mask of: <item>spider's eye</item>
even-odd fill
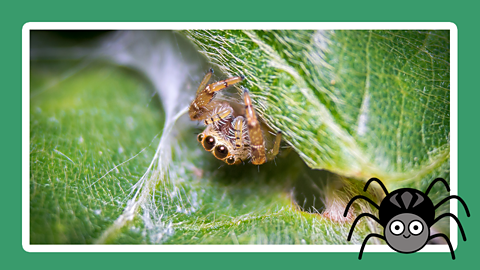
[[[218,145],[215,149],[215,153],[214,153],[217,158],[220,159],[224,159],[228,154],[228,149],[223,145]]]
[[[409,231],[414,235],[418,235],[423,231],[423,227],[422,223],[416,220],[414,221],[412,221],[409,225]]]
[[[232,165],[235,163],[235,158],[232,156],[226,159],[227,164]]]
[[[211,136],[207,136],[203,142],[203,145],[206,150],[209,151],[215,146],[215,138]]]
[[[399,222],[398,220],[391,223],[390,228],[391,232],[395,235],[400,235],[404,230],[404,225],[400,220]]]
[[[203,133],[201,133],[197,135],[197,141],[201,143],[202,142],[204,137]]]

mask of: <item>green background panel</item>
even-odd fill
[[[479,93],[478,88],[478,47],[479,41],[477,16],[478,4],[464,4],[447,1],[431,1],[427,3],[416,1],[391,2],[377,1],[368,3],[360,1],[343,1],[337,4],[321,2],[302,3],[286,1],[272,4],[255,1],[244,1],[227,4],[223,1],[193,2],[163,2],[151,1],[146,3],[121,1],[102,3],[98,1],[85,1],[73,3],[68,8],[63,1],[25,1],[13,3],[2,4],[2,66],[2,79],[3,83],[1,103],[3,153],[0,164],[3,172],[4,193],[1,200],[5,210],[2,220],[2,263],[8,267],[61,269],[110,268],[227,268],[231,269],[258,268],[317,268],[364,269],[374,267],[401,269],[408,267],[428,267],[432,269],[444,269],[461,267],[466,269],[474,266],[480,238],[475,224],[480,221],[477,210],[476,194],[479,187],[477,168],[479,147],[477,141],[479,130],[477,123]],[[459,195],[466,200],[473,216],[468,219],[461,210],[459,214],[467,234],[468,242],[460,242],[456,251],[457,260],[453,262],[448,254],[417,253],[410,255],[391,253],[365,254],[363,261],[357,261],[357,253],[259,253],[227,254],[223,253],[137,254],[93,254],[27,253],[22,248],[21,219],[21,171],[21,30],[24,22],[91,21],[266,21],[405,21],[413,22],[424,21],[454,22],[458,28],[458,109],[458,163]]]

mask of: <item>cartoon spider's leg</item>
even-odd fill
[[[275,142],[273,148],[268,151],[267,154],[267,160],[272,160],[278,155],[281,142],[282,138],[282,134],[281,131],[277,131]]]
[[[386,196],[387,195],[390,193],[388,191],[382,182],[377,178],[371,178],[366,184],[364,188],[364,191],[367,191],[368,187],[372,182],[376,182],[380,185],[383,190]]]
[[[456,222],[460,230],[464,241],[466,241],[466,236],[462,225],[461,224],[459,219],[454,215],[450,213],[446,213],[441,215],[435,219],[432,225],[436,223],[441,219],[445,217],[452,217]]]
[[[449,247],[451,254],[453,260],[455,260],[455,256],[453,248],[449,239],[445,234],[436,234],[431,236],[430,236],[428,240],[431,240],[437,237],[443,237],[446,241]]]
[[[213,69],[210,70],[205,76],[197,90],[196,98],[191,102],[189,109],[189,115],[192,120],[201,120],[205,119],[205,115],[202,119],[202,117],[205,113],[209,111],[208,105],[213,98],[216,91],[219,91],[229,86],[239,82],[245,78],[243,76],[239,77],[234,77],[221,81],[207,85],[213,73]]]
[[[350,207],[353,203],[355,200],[359,199],[363,199],[370,203],[371,204],[378,209],[379,209],[379,206],[377,204],[367,197],[362,195],[358,195],[354,197],[353,197],[347,205],[345,210],[344,213],[344,217],[346,217],[348,213],[348,211]]]
[[[244,98],[246,113],[247,123],[250,139],[251,144],[250,144],[252,155],[252,163],[255,165],[259,165],[265,163],[266,161],[265,147],[263,135],[261,130],[259,121],[258,120],[249,95],[249,91],[244,87]]]
[[[442,182],[444,185],[447,191],[449,192],[450,190],[448,183],[442,178],[436,178],[435,180],[431,182],[429,186],[425,192],[425,195],[428,195],[432,188],[434,184],[438,182]]]
[[[385,241],[385,238],[381,235],[373,233],[368,235],[367,236],[364,240],[362,244],[358,259],[360,260],[362,259],[362,255],[366,244],[371,237],[376,237],[381,239]]]
[[[347,238],[347,241],[350,241],[355,227],[356,225],[362,217],[369,217],[376,221],[376,222],[380,224],[380,220],[376,217],[371,214],[367,213],[362,213],[355,219],[351,227],[349,234]]]
[[[468,208],[466,204],[463,199],[456,195],[452,195],[445,198],[434,207],[435,210],[444,203],[450,200],[451,199],[456,199],[461,202],[464,207],[464,208],[466,212],[467,217],[470,217],[470,213]]]
[[[233,128],[232,130],[231,128],[231,136],[232,134],[235,138],[235,145],[236,149],[242,148],[244,144],[243,140],[244,132],[245,119],[243,118],[245,117],[240,116],[236,117],[232,124]]]
[[[220,107],[220,109],[212,111],[213,113],[206,115],[205,114],[206,117],[204,121],[205,125],[214,124],[218,123],[227,118],[233,113],[233,109],[229,106],[223,106],[225,107]]]

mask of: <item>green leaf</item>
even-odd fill
[[[122,212],[133,184],[144,174],[146,168],[150,162],[160,135],[163,115],[154,102],[149,102],[148,86],[132,78],[130,73],[122,69],[105,66],[95,66],[79,72],[64,81],[60,75],[64,65],[51,64],[34,64],[32,68],[32,85],[30,115],[30,221],[31,243],[92,243]]]
[[[196,44],[209,61],[218,65],[223,72],[229,75],[244,74],[247,78],[245,85],[251,90],[257,110],[274,130],[281,130],[289,143],[311,168],[326,169],[344,176],[366,179],[374,176],[390,183],[397,181],[418,181],[436,176],[448,178],[450,150],[449,143],[450,76],[449,61],[449,31],[236,31],[184,31],[186,36]]]
[[[345,203],[356,194],[364,194],[378,201],[384,195],[373,189],[369,194],[363,193],[364,180],[375,175],[389,183],[389,188],[404,186],[423,188],[435,177],[449,178],[449,97],[448,32],[288,31],[191,31],[183,32],[207,58],[207,63],[187,40],[170,32],[115,32],[98,43],[83,43],[84,54],[67,62],[80,50],[50,46],[58,54],[56,60],[32,60],[30,131],[31,142],[30,221],[31,243],[145,243],[190,244],[334,244],[361,243],[367,234],[380,229],[371,221],[359,223],[350,243],[345,240],[351,224],[342,219]],[[194,135],[200,131],[182,112],[193,98],[197,85],[212,63],[217,70],[214,80],[219,80],[232,75],[244,74],[248,78],[242,84],[250,89],[257,111],[273,130],[283,130],[286,141],[285,147],[276,160],[259,167],[249,165],[225,166],[197,144]],[[357,212],[374,212],[367,204],[357,204]],[[435,201],[446,193],[437,187],[432,194]],[[161,106],[152,95],[152,89],[160,96]],[[436,229],[446,231],[445,223]]]

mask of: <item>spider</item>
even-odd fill
[[[207,85],[214,71],[210,69],[203,79],[197,90],[196,96],[190,105],[189,110],[190,119],[194,121],[203,121],[207,128],[201,133],[197,135],[197,141],[201,143],[205,150],[210,152],[218,159],[223,161],[229,165],[238,164],[250,158],[253,165],[259,165],[264,163],[268,160],[272,160],[278,153],[282,136],[280,130],[276,135],[275,143],[272,149],[266,152],[265,142],[261,127],[256,115],[248,90],[244,88],[243,93],[245,110],[235,110],[228,102],[215,99],[216,92],[222,90],[245,79],[244,76],[233,77]]]
[[[384,240],[394,250],[401,253],[413,253],[418,251],[424,247],[429,240],[439,237],[443,237],[446,241],[449,247],[453,261],[455,258],[454,252],[450,240],[445,234],[440,233],[430,236],[430,227],[444,217],[450,217],[454,219],[458,225],[464,241],[466,241],[465,233],[459,219],[454,215],[450,213],[443,214],[435,219],[435,210],[440,206],[451,199],[457,199],[462,203],[468,217],[471,215],[465,202],[459,196],[453,195],[447,197],[434,206],[433,201],[427,196],[435,183],[439,182],[443,183],[447,191],[451,191],[445,179],[438,178],[431,182],[425,193],[415,189],[407,188],[402,188],[389,193],[386,188],[380,180],[376,178],[372,178],[365,184],[364,191],[366,191],[371,182],[377,182],[385,192],[386,196],[382,201],[379,206],[367,197],[360,195],[353,197],[347,205],[344,214],[346,218],[349,209],[355,200],[360,199],[364,199],[378,209],[379,213],[379,219],[370,213],[362,213],[355,219],[346,240],[350,241],[352,235],[357,222],[363,217],[370,217],[378,223],[384,228],[384,236],[374,233],[367,235],[362,244],[359,255],[359,261],[362,257],[363,251],[368,240],[372,237],[376,237]]]

